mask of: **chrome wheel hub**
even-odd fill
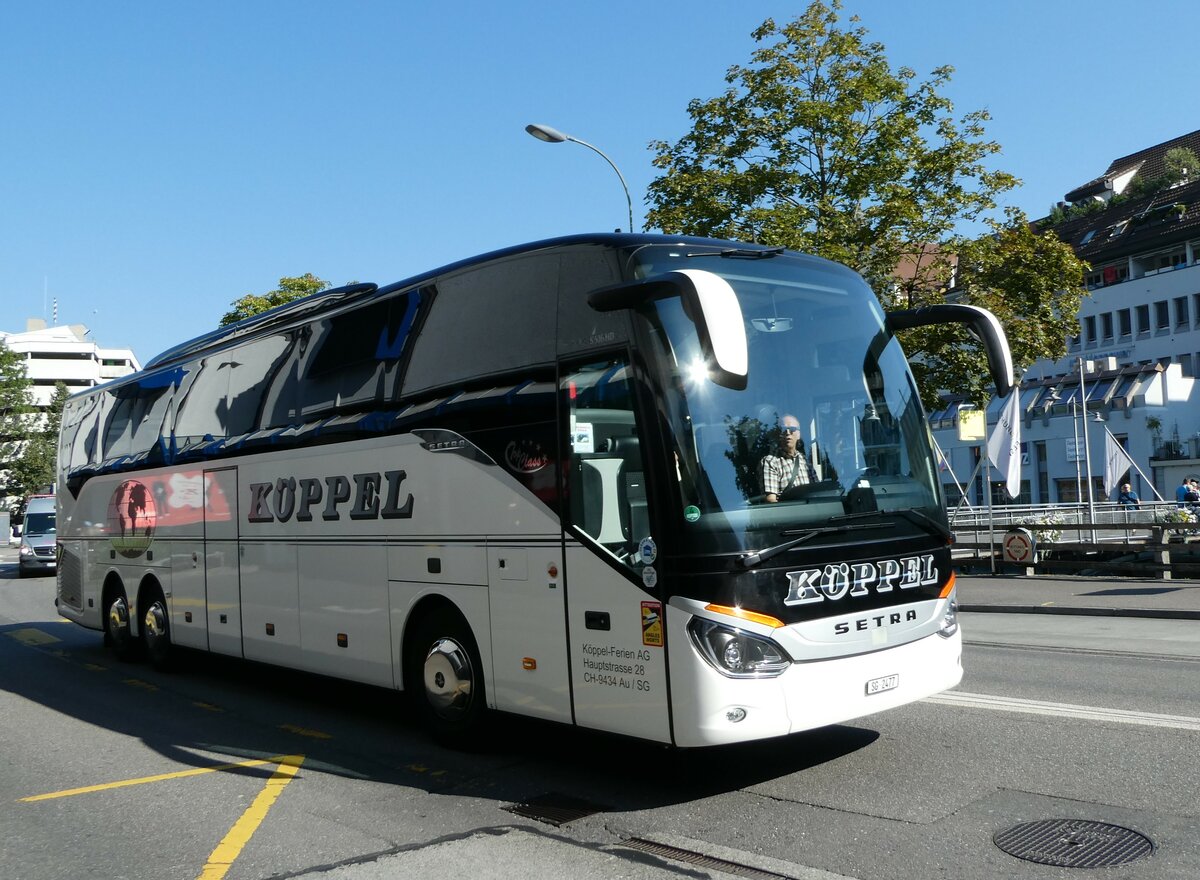
[[[444,638],[435,642],[425,658],[423,676],[426,697],[435,714],[445,719],[455,719],[467,712],[472,702],[474,672],[469,654],[465,648],[452,639]]]
[[[161,602],[155,601],[146,612],[143,621],[147,634],[152,637],[156,638],[164,636],[166,632],[166,616],[165,609]]]

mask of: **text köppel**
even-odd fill
[[[401,491],[407,475],[404,470],[392,470],[381,473],[374,472],[318,477],[281,477],[272,482],[251,483],[249,487],[248,521],[254,523],[287,522],[294,518],[297,522],[311,522],[318,514],[324,521],[338,521],[344,512],[352,520],[412,518],[413,495]]]
[[[932,553],[897,559],[888,559],[850,563],[829,564],[822,567],[788,572],[788,593],[784,601],[786,606],[840,600],[846,596],[861,597],[874,593],[886,593],[896,589],[910,589],[937,583],[939,574]]]

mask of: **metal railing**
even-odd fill
[[[1181,508],[1174,502],[1142,502],[1139,508],[1132,509],[1115,502],[1094,502],[1094,519],[1089,519],[1088,504],[1084,502],[1046,505],[1016,505],[994,506],[990,511],[985,507],[961,507],[948,510],[951,528],[956,531],[986,531],[990,528],[1000,531],[1021,527],[1039,531],[1087,531],[1093,526],[1127,526],[1131,529],[1143,530],[1158,527],[1174,527],[1182,524],[1166,521],[1166,517],[1173,515]]]
[[[1200,576],[1200,519],[1190,509],[1191,521],[1177,520],[1183,509],[1174,502],[1142,503],[1138,509],[1129,509],[1117,503],[1103,502],[1094,505],[1095,517],[1089,520],[1087,504],[1027,505],[994,506],[990,512],[985,508],[961,508],[949,511],[956,538],[953,553],[958,565],[983,562],[995,571],[1004,565],[1004,537],[1013,528],[1025,528],[1034,534],[1037,560],[1020,567],[1027,573],[1109,573],[1167,578]]]

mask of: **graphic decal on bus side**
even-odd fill
[[[255,523],[288,522],[294,516],[298,522],[311,522],[314,518],[314,508],[320,508],[321,519],[328,521],[340,521],[343,508],[349,505],[348,516],[352,520],[412,518],[413,496],[409,492],[401,502],[401,487],[407,475],[405,470],[392,470],[381,474],[377,472],[310,478],[281,477],[272,482],[251,483],[249,487],[248,522]]]
[[[839,600],[847,596],[859,597],[868,595],[872,590],[877,593],[891,592],[894,588],[909,589],[937,583],[939,573],[932,553],[918,556],[851,563],[829,564],[821,568],[806,569],[787,573],[789,589],[783,604],[794,605]]]
[[[223,522],[231,520],[230,504],[218,484],[208,478],[200,471],[184,471],[121,482],[108,502],[106,529],[112,548],[124,558],[138,558],[149,549],[156,536],[168,534],[172,529],[194,525],[201,522]]]
[[[120,484],[110,500],[107,517],[111,545],[116,552],[127,558],[137,558],[146,552],[152,543],[157,519],[157,510],[152,492],[143,482],[130,480]]]
[[[551,462],[551,457],[537,441],[529,439],[511,440],[507,445],[504,452],[505,463],[512,472],[523,474],[533,474],[545,468]]]

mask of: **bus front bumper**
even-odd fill
[[[672,658],[672,697],[676,745],[683,747],[699,747],[774,737],[844,722],[919,700],[958,685],[962,677],[960,630],[948,637],[936,633],[907,643],[854,656],[795,663],[777,678],[739,679],[724,676],[697,655],[680,624],[678,632],[672,632],[672,647],[683,645],[692,656]]]

